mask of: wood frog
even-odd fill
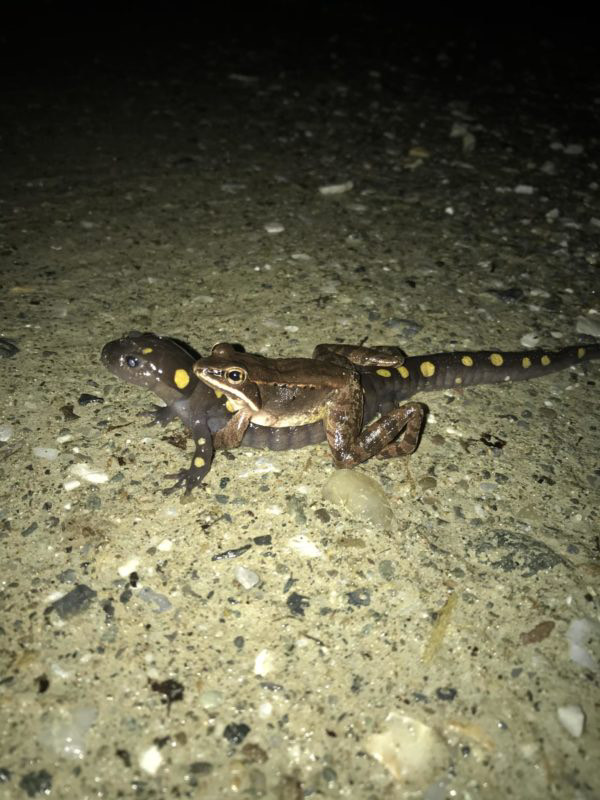
[[[423,406],[418,403],[407,403],[389,411],[363,429],[363,391],[357,367],[379,369],[401,367],[405,356],[399,348],[325,344],[316,346],[312,358],[270,358],[238,351],[231,344],[219,343],[214,347],[210,356],[196,361],[193,368],[195,375],[206,384],[227,397],[229,410],[235,412],[224,428],[215,434],[214,443],[217,448],[233,448],[239,446],[249,423],[270,427],[298,426],[322,420],[335,465],[341,468],[351,467],[373,456],[388,458],[413,453],[418,443],[424,416]]]

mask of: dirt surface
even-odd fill
[[[176,335],[205,354],[216,341],[234,341],[268,355],[307,355],[322,340],[398,344],[411,354],[457,349],[552,347],[600,338],[599,82],[592,36],[551,23],[537,27],[419,18],[353,4],[273,3],[252,14],[118,13],[116,6],[76,20],[45,5],[31,30],[23,17],[3,31],[7,81],[0,97],[1,347],[0,354],[0,558],[2,563],[0,797],[279,798],[580,798],[600,796],[598,688],[599,364],[595,362],[536,381],[427,395],[430,416],[420,447],[408,460],[370,461],[358,468],[386,492],[395,522],[382,529],[322,498],[333,470],[326,445],[284,453],[243,450],[217,455],[205,486],[189,503],[160,492],[193,452],[180,425],[149,429],[137,415],[155,398],[112,377],[99,363],[101,345],[130,329]]]

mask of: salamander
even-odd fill
[[[135,333],[107,343],[102,350],[101,361],[113,374],[127,382],[153,391],[165,404],[150,410],[151,422],[165,425],[177,416],[189,430],[196,446],[190,467],[175,474],[176,483],[164,491],[171,492],[181,487],[188,493],[201,484],[210,469],[213,456],[213,434],[225,427],[234,409],[221,393],[212,389],[194,375],[193,367],[199,356],[188,346],[174,339],[150,333],[140,334]],[[392,367],[357,367],[364,392],[364,422],[386,413],[417,393],[459,387],[526,380],[540,377],[587,361],[600,359],[600,344],[580,344],[566,347],[557,351],[541,350],[503,352],[496,350],[438,353],[405,357],[400,365]],[[325,432],[321,421],[297,426],[271,428],[250,423],[243,437],[243,444],[250,447],[274,450],[294,449],[325,441]]]

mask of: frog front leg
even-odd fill
[[[324,421],[326,435],[333,457],[335,466],[339,468],[348,468],[365,461],[372,456],[387,458],[410,454],[417,448],[424,417],[424,409],[420,403],[409,403],[394,409],[366,427],[361,431],[363,407],[362,389],[358,375],[354,373],[345,386],[337,390],[335,398],[328,405]],[[403,431],[403,437],[398,440]]]
[[[393,346],[379,346],[367,347],[360,345],[351,345],[328,343],[323,343],[315,347],[312,357],[319,360],[330,361],[337,363],[342,363],[341,358],[358,366],[367,367],[390,367],[401,366],[404,362],[406,356],[400,348]]]
[[[216,449],[232,449],[240,446],[244,435],[251,421],[251,412],[244,410],[239,410],[228,420],[227,424],[213,435],[213,444]]]

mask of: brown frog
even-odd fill
[[[323,344],[316,346],[312,358],[269,358],[237,351],[231,344],[222,343],[215,345],[210,356],[196,361],[193,370],[200,380],[227,397],[229,410],[235,412],[225,426],[215,434],[214,443],[217,448],[233,448],[239,446],[249,424],[271,427],[301,426],[321,419],[336,467],[347,468],[362,462],[373,456],[388,458],[412,453],[417,446],[424,416],[423,406],[418,403],[408,403],[393,409],[363,428],[363,390],[357,366],[364,368],[399,368],[405,357],[400,348]]]

